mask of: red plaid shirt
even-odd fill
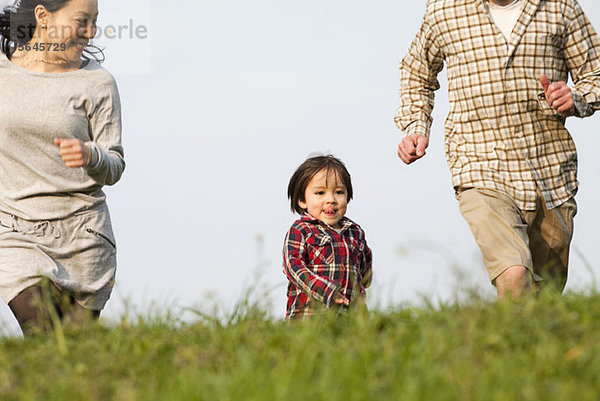
[[[364,296],[365,288],[370,285],[372,274],[372,253],[366,242],[365,234],[361,227],[344,216],[340,221],[342,228],[339,234],[326,224],[306,213],[301,218],[293,223],[285,238],[283,253],[283,270],[289,280],[286,318],[312,315],[315,309],[331,306],[335,296],[339,293],[348,299],[351,303],[356,296]]]

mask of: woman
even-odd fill
[[[125,167],[121,142],[121,124],[119,94],[113,77],[101,67],[93,55],[89,42],[95,35],[98,10],[97,0],[23,0],[14,7],[5,8],[0,20],[1,49],[0,60],[0,295],[8,304],[26,336],[33,330],[46,328],[58,318],[78,321],[91,316],[97,318],[109,297],[113,286],[116,267],[116,247],[102,186],[117,183]]]

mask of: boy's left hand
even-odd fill
[[[334,299],[334,303],[346,306],[349,306],[349,301],[347,298],[340,294],[337,294]]]

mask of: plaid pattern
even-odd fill
[[[372,274],[372,253],[367,245],[364,232],[359,225],[344,216],[340,222],[342,228],[339,234],[326,224],[305,213],[301,218],[293,223],[285,238],[283,253],[283,270],[289,281],[287,292],[288,296],[286,318],[312,315],[317,308],[330,307],[336,294],[342,293],[351,303],[356,296],[364,296],[365,288],[370,285]]]
[[[407,54],[401,62],[401,105],[394,120],[405,135],[418,134],[428,137],[432,120],[431,114],[434,104],[434,91],[440,88],[437,76],[446,62],[447,66],[450,110],[445,126],[445,151],[455,189],[473,187],[494,189],[511,196],[522,210],[535,210],[536,188],[540,188],[548,209],[561,205],[577,192],[577,156],[574,143],[565,126],[565,119],[557,115],[546,100],[538,78],[543,73],[552,81],[567,81],[569,72],[574,83],[572,90],[578,117],[592,115],[600,106],[600,40],[576,0],[525,0],[524,8],[507,42],[490,17],[487,0],[429,0],[422,25]]]

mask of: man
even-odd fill
[[[435,90],[440,89],[436,76],[447,63],[450,110],[445,126],[445,149],[460,209],[480,248],[492,283],[496,286],[500,297],[517,297],[531,287],[540,288],[550,283],[562,291],[566,282],[569,249],[577,206],[574,199],[577,189],[577,157],[573,141],[564,124],[568,116],[587,117],[600,108],[600,40],[576,0],[429,0],[422,25],[401,65],[401,105],[394,121],[405,134],[398,148],[398,155],[407,165],[424,156],[428,143]],[[566,86],[569,73],[575,85]]]

